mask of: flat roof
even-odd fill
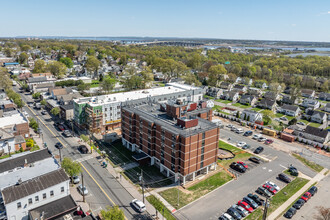
[[[46,204],[38,207],[29,211],[30,220],[31,219],[35,220],[36,219],[41,220],[40,216],[43,215],[43,219],[57,219],[67,214],[72,211],[77,209],[78,206],[71,196],[72,195],[69,195],[62,198]]]
[[[147,89],[132,91],[128,92],[118,93],[107,95],[92,97],[88,98],[74,99],[75,102],[79,104],[83,103],[87,103],[92,106],[97,106],[103,104],[122,102],[150,97],[158,96],[163,95],[170,94],[192,90],[200,89],[200,88],[187,85],[184,85],[176,83],[168,83],[169,86]]]
[[[0,120],[0,127],[4,127],[10,125],[26,123],[28,122],[26,118],[21,114],[19,113],[15,113],[17,114],[13,114],[9,116],[1,117]]]
[[[177,121],[167,115],[166,112],[160,111],[160,104],[159,103],[155,104],[146,104],[138,105],[130,107],[128,106],[123,107],[123,109],[138,115],[142,118],[148,121],[153,122],[158,125],[172,133],[181,135],[182,136],[187,137],[210,130],[218,127],[216,124],[210,121],[197,117],[198,121],[198,125],[194,127],[188,128],[182,128],[177,125]],[[194,114],[194,110],[188,113],[190,115]]]
[[[62,168],[45,174],[34,178],[9,187],[5,188],[2,190],[2,194],[3,200],[5,205],[38,192],[48,188],[66,181],[70,179]]]

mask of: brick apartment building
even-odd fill
[[[159,170],[168,176],[173,175],[176,182],[180,177],[180,181],[184,184],[189,180],[194,180],[197,175],[205,173],[212,169],[216,169],[216,165],[218,149],[218,144],[220,128],[216,124],[211,122],[212,118],[212,109],[206,107],[206,102],[194,103],[180,102],[174,103],[170,101],[166,103],[149,103],[132,106],[122,106],[122,139],[123,145],[132,151],[138,151],[141,159],[148,159],[151,165],[155,165],[161,169]]]

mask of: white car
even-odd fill
[[[226,219],[230,220],[234,220],[234,218],[230,215],[228,213],[224,213],[223,215]]]
[[[73,176],[72,179],[72,183],[76,184],[80,182],[80,178],[77,176]]]
[[[245,131],[241,128],[238,128],[236,131],[236,133],[240,134],[244,132]]]
[[[264,137],[259,137],[258,140],[260,142],[265,142],[267,139]]]
[[[261,134],[254,134],[252,138],[255,139],[259,139],[261,136]]]
[[[280,189],[281,188],[274,183],[270,181],[267,181],[266,184],[271,186],[274,187],[278,192]]]
[[[131,202],[134,207],[140,212],[142,213],[142,212],[146,211],[146,209],[145,205],[142,201],[135,199],[133,200],[131,201],[133,202]]]
[[[82,186],[82,184],[81,183],[78,187],[77,186],[78,190],[81,194],[82,195],[87,195],[88,194],[88,190],[87,190],[86,186]]]
[[[229,124],[227,124],[226,127],[230,128],[234,125]]]
[[[246,143],[244,142],[240,142],[236,145],[239,147],[242,147],[246,145]]]

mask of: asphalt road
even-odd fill
[[[79,161],[82,165],[84,183],[89,191],[89,193],[86,197],[86,201],[94,212],[97,213],[108,206],[118,205],[124,212],[127,219],[147,219],[147,215],[142,215],[137,212],[131,207],[130,202],[134,199],[118,182],[109,172],[100,165],[96,158],[92,158],[89,154],[85,155],[81,154],[78,150],[79,144],[75,138],[64,138],[59,131],[54,127],[52,119],[49,115],[41,115],[40,111],[31,108],[25,105],[24,109],[29,115],[29,117],[34,117],[39,123],[42,133],[44,142],[47,143],[47,147],[52,151],[54,155],[59,155],[59,150],[55,147],[55,143],[60,141],[65,146],[61,151],[62,158],[69,157],[74,160]],[[26,102],[31,100],[27,97],[21,94],[22,99]]]
[[[253,192],[260,186],[267,181],[272,181],[282,187],[286,184],[276,179],[277,175],[286,169],[289,164],[293,164],[300,172],[310,177],[314,177],[317,174],[312,170],[304,165],[299,161],[284,152],[275,150],[270,146],[266,145],[254,140],[250,137],[245,137],[241,134],[237,134],[231,131],[227,128],[225,128],[220,131],[220,137],[226,140],[230,137],[233,144],[243,141],[250,145],[252,151],[259,146],[264,146],[264,151],[259,155],[272,161],[266,162],[255,167],[248,171],[248,172],[238,176],[237,180],[234,180],[200,199],[182,208],[174,214],[179,219],[187,219],[191,220],[206,219],[218,219],[220,215],[226,211],[230,206],[236,203],[249,193]]]

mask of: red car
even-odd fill
[[[242,200],[241,199],[238,203],[238,205],[242,207],[250,213],[254,212],[253,211],[253,209],[249,204]]]
[[[240,164],[247,169],[248,167],[248,165],[241,161],[236,162],[239,164]]]
[[[64,131],[65,129],[63,125],[58,125],[58,129],[61,131]]]
[[[300,198],[302,199],[306,202],[310,199],[312,195],[310,194],[312,193],[306,192],[305,192],[303,196]]]
[[[263,188],[267,189],[270,193],[274,194],[273,195],[277,193],[277,190],[273,187],[269,185],[265,184],[264,183]]]
[[[267,139],[265,142],[266,145],[272,144],[274,141],[270,139]]]

